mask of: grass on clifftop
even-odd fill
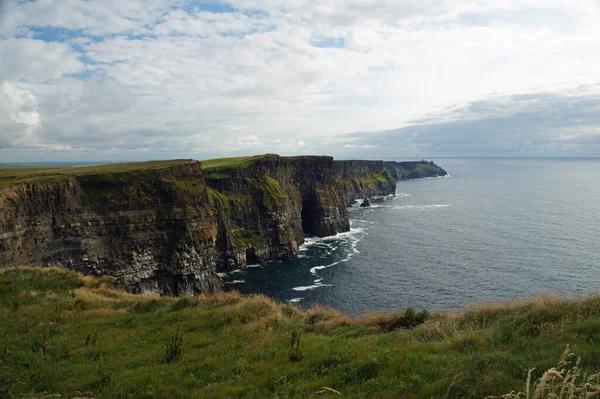
[[[278,155],[272,154],[263,154],[265,155],[247,156],[238,157],[222,158],[213,159],[205,160],[201,161],[203,169],[207,171],[232,168],[242,168],[247,167],[251,165],[257,161],[269,157],[278,157]]]
[[[457,315],[419,313],[408,310],[389,315],[367,315],[353,319],[331,309],[317,307],[302,311],[291,305],[279,304],[263,296],[245,297],[232,293],[211,297],[183,298],[144,298],[128,294],[114,287],[111,278],[90,278],[60,269],[9,269],[0,272],[0,397],[27,398],[57,397],[118,398],[303,398],[339,397],[346,398],[477,398],[527,390],[527,374],[532,367],[530,390],[538,389],[538,398],[550,398],[549,392],[578,390],[573,396],[559,395],[554,397],[593,398],[589,394],[598,388],[598,376],[592,376],[587,386],[588,373],[600,370],[600,297],[571,301],[550,298],[530,302],[481,306]],[[582,358],[574,370],[576,358],[569,355],[552,371],[567,346]]]
[[[144,162],[116,163],[100,165],[68,167],[0,167],[0,188],[22,183],[46,182],[70,176],[81,175],[104,173],[120,173],[150,169],[159,169],[192,162],[189,160],[182,160],[150,161]]]
[[[413,179],[427,177],[440,176],[444,176],[448,174],[444,169],[432,162],[428,162],[423,160],[424,161],[408,162],[397,162],[396,165],[395,171],[401,179]]]

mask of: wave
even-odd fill
[[[220,272],[216,274],[221,278],[223,278],[231,275],[240,273],[244,273],[246,271],[243,269],[236,269],[236,270],[225,272]],[[249,265],[246,267],[253,268],[258,268],[258,267],[262,268],[262,266],[260,265]]]
[[[359,234],[366,232],[366,228],[358,227],[356,228],[352,228],[347,232],[338,233],[333,236],[323,237],[319,237],[309,236],[305,237],[305,242],[300,246],[299,251],[303,252],[307,250],[311,246],[318,246],[325,247],[329,249],[334,250],[338,247],[340,240],[344,240]]]
[[[240,280],[234,280],[225,282],[225,284],[242,284],[246,282],[246,281],[242,279]]]
[[[316,266],[311,268],[310,270],[311,274],[316,275],[318,270],[322,270],[336,265],[342,262],[341,260],[332,263],[328,265]]]
[[[437,179],[450,178],[454,176],[448,174],[444,176],[435,176],[423,177],[412,179],[405,179],[401,181],[413,181],[426,180]]]
[[[264,267],[260,264],[251,264],[247,265],[247,268],[262,268]]]
[[[396,196],[396,194],[390,194],[388,195],[378,196],[374,196],[370,198],[372,203],[372,201],[382,202],[385,201],[392,199],[393,200]]]
[[[334,285],[328,284],[314,284],[316,285],[308,286],[302,286],[291,288],[295,291],[304,291],[313,290],[317,288],[326,287],[330,287]]]
[[[305,298],[299,297],[297,298],[295,298],[288,300],[293,303],[297,303],[304,299]]]
[[[378,223],[374,221],[373,221],[358,219],[350,219],[350,222],[351,226],[357,222],[362,223],[374,225]]]

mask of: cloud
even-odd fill
[[[125,2],[118,0],[91,1],[83,0],[58,1],[54,0],[20,1],[8,6],[6,12],[11,15],[0,28],[0,33],[9,36],[15,35],[21,27],[45,27],[80,31],[84,34],[89,35],[101,36],[106,34],[131,33],[140,33],[146,30],[148,25],[152,25],[162,17],[169,9],[184,2],[180,1],[150,0],[134,0]]]
[[[41,116],[38,112],[38,102],[35,96],[29,91],[22,89],[11,83],[5,82],[0,85],[0,130],[2,134],[0,137],[0,146],[11,147],[19,145],[33,144],[33,136],[35,129],[39,127],[41,122]]]
[[[356,148],[367,149],[371,149],[380,147],[379,145],[365,144],[360,145],[354,144],[346,144],[345,143],[344,148]]]
[[[304,151],[307,146],[305,142],[301,140],[285,140],[276,139],[274,142],[276,147],[280,152],[285,153],[296,153]]]
[[[41,82],[50,79],[57,79],[64,75],[81,72],[85,69],[85,65],[79,60],[79,56],[69,45],[62,43],[51,43],[40,40],[27,39],[21,38],[12,38],[10,39],[0,40],[0,78],[9,81],[25,80],[36,82]]]
[[[356,144],[346,145],[355,148],[372,145],[380,146],[387,156],[394,156],[400,154],[425,154],[431,156],[447,156],[455,154],[478,156],[492,155],[505,156],[513,155],[528,156],[556,156],[568,154],[574,156],[600,156],[600,97],[595,88],[580,88],[574,91],[561,93],[544,92],[521,95],[500,96],[486,100],[474,101],[440,114],[414,120],[413,125],[401,128],[369,133],[354,133],[344,136],[364,144]]]
[[[178,0],[35,1],[4,3],[6,16],[0,26],[0,80],[35,97],[38,123],[29,126],[8,116],[12,111],[2,110],[0,149],[12,144],[27,131],[30,139],[18,141],[21,147],[65,157],[91,154],[102,157],[195,157],[256,152],[329,153],[345,158],[370,149],[369,154],[447,154],[552,153],[569,155],[587,143],[589,153],[594,148],[597,122],[591,101],[600,93],[597,67],[600,63],[599,3],[589,0],[567,3],[554,0],[503,0],[488,2],[467,0],[415,1],[403,0],[336,0],[318,3],[306,0],[234,0],[214,3]],[[554,120],[553,108],[564,111],[563,122]],[[579,113],[569,106],[578,101]],[[575,91],[585,85],[585,94]]]

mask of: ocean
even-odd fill
[[[350,314],[392,311],[410,306],[432,310],[456,309],[481,302],[534,297],[544,294],[574,296],[597,292],[600,287],[600,159],[533,158],[433,159],[436,163],[447,170],[450,176],[398,182],[396,195],[373,203],[370,208],[350,207],[351,231],[328,238],[307,237],[297,260],[268,262],[222,276],[225,291],[234,289],[246,294],[261,293],[280,301],[291,301],[305,307],[317,304],[329,306]]]

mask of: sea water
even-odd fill
[[[281,301],[291,301],[303,306],[322,304],[353,314],[394,310],[408,306],[431,309],[454,309],[483,301],[533,297],[544,294],[583,295],[600,290],[600,160],[594,159],[439,159],[434,161],[449,172],[449,177],[398,182],[396,195],[373,201],[370,208],[350,207],[351,231],[326,238],[307,237],[297,260],[268,262],[222,276],[225,291],[234,289],[247,294],[262,293]]]

